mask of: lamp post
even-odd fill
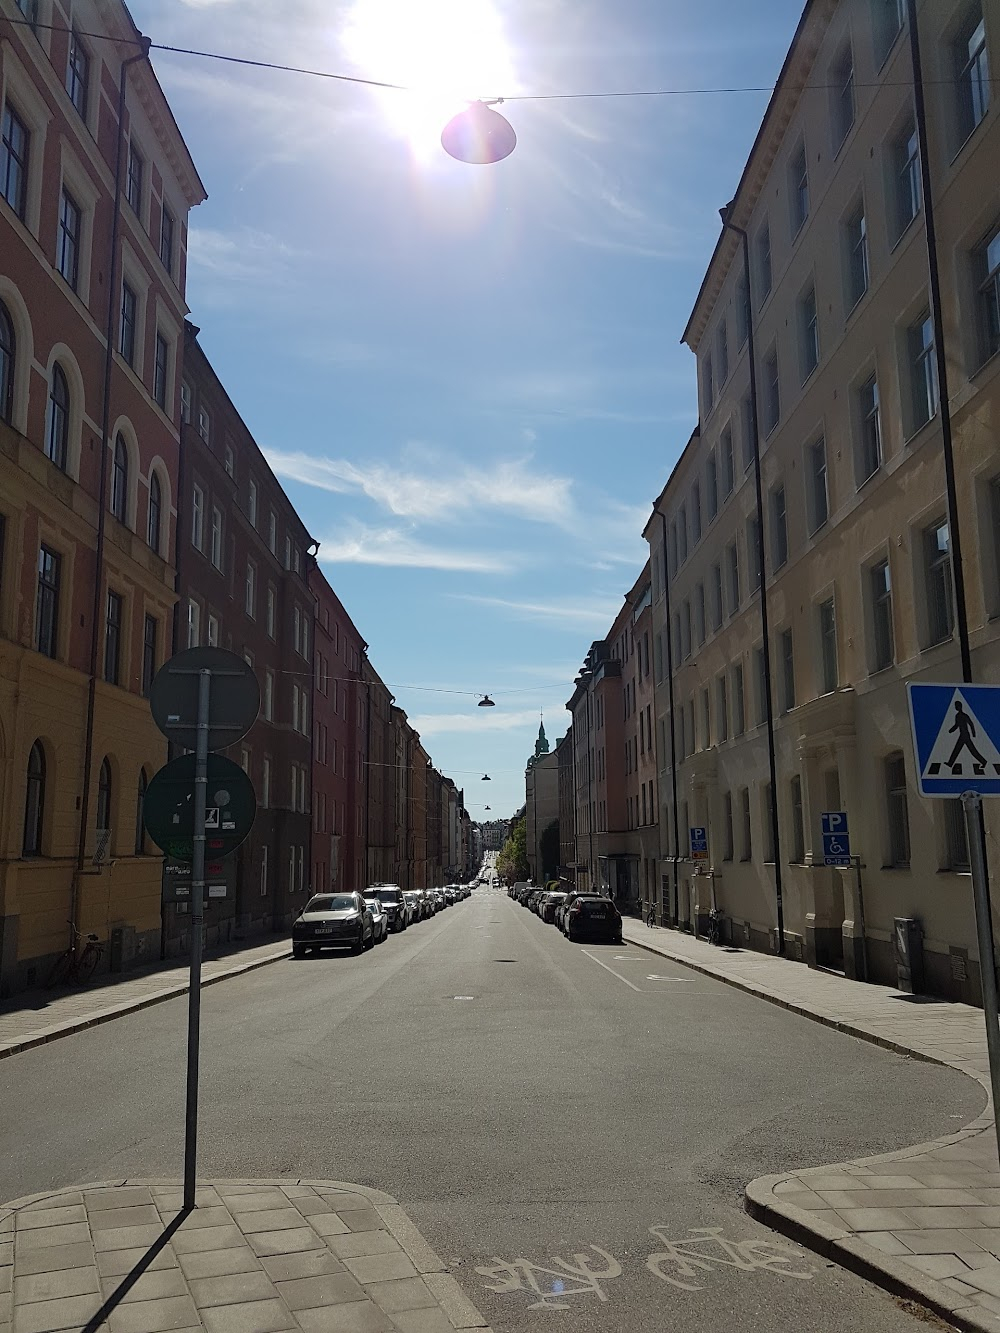
[[[723,226],[740,236],[747,294],[746,315],[752,424],[754,433],[753,459],[756,503],[757,542],[764,679],[765,712],[771,795],[769,810],[774,859],[778,954],[784,956],[785,946],[781,865],[778,813],[778,799],[772,691],[765,554],[759,420],[753,327],[753,311],[748,232],[731,221],[732,202],[719,211]]]

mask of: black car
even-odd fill
[[[358,893],[318,894],[308,901],[292,927],[293,955],[297,958],[304,957],[307,952],[336,947],[347,947],[358,953],[374,944],[375,939],[373,918],[362,897]]]
[[[388,922],[389,930],[395,932],[399,932],[406,929],[412,914],[410,906],[405,899],[403,890],[397,885],[377,885],[366,890],[366,896],[374,896],[380,900],[389,918]]]
[[[582,939],[604,940],[615,943],[622,943],[622,918],[612,902],[604,896],[587,894],[574,897],[564,912],[564,932],[571,941]]]

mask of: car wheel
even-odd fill
[[[297,959],[303,958],[306,954],[306,950],[305,946],[298,944],[293,944],[293,957]]]

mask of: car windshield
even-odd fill
[[[418,900],[418,896],[415,892],[409,891],[404,893],[404,898],[408,901],[412,902]]]
[[[308,913],[334,912],[355,910],[355,902],[351,895],[319,895],[314,897],[308,902],[304,911]]]
[[[375,897],[384,903],[397,903],[401,892],[397,889],[379,889],[374,892]]]

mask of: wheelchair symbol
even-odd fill
[[[839,839],[833,838],[829,840],[829,855],[841,855],[845,854],[845,850],[842,845]]]

